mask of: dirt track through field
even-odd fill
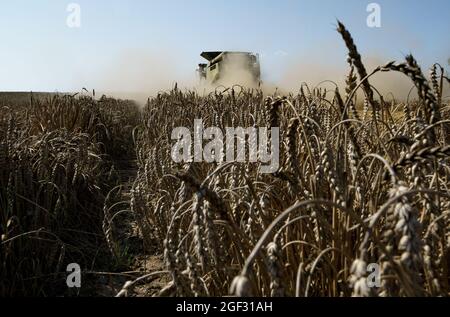
[[[100,274],[94,283],[93,296],[108,297],[117,296],[128,281],[132,282],[147,275],[164,270],[163,255],[157,250],[156,245],[147,249],[144,246],[142,235],[138,228],[137,222],[130,210],[131,192],[134,181],[137,175],[137,162],[135,158],[115,162],[117,167],[119,176],[123,185],[120,196],[122,201],[128,204],[124,207],[129,210],[121,216],[115,221],[117,233],[118,244],[127,260],[126,271]],[[143,279],[140,283],[136,283],[133,287],[128,289],[126,296],[135,297],[147,297],[157,295],[165,285],[169,282],[164,274],[159,274],[152,278]]]

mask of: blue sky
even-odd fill
[[[363,56],[376,56],[381,61],[400,59],[407,53],[413,53],[424,67],[428,67],[435,61],[446,65],[450,54],[450,0],[377,0],[373,1],[357,0],[132,0],[117,0],[17,0],[0,2],[0,37],[2,45],[0,52],[0,90],[79,91],[82,87],[95,88],[107,88],[103,77],[120,76],[119,72],[108,72],[113,68],[139,68],[140,59],[154,59],[144,70],[152,72],[149,77],[156,77],[167,67],[172,70],[175,78],[193,72],[200,61],[199,53],[204,50],[242,50],[262,53],[263,75],[272,80],[278,79],[296,61],[300,60],[334,66],[345,67],[346,50],[335,29],[336,19],[342,20],[352,33]],[[371,1],[381,4],[381,28],[369,28],[366,24],[368,13],[365,8]],[[65,11],[70,2],[78,3],[81,8],[81,28],[68,28],[65,22],[69,13]],[[124,81],[134,80],[125,76]],[[165,58],[153,58],[162,54]]]

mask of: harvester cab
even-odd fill
[[[209,84],[235,84],[244,83],[257,85],[260,81],[261,77],[260,64],[259,55],[247,52],[214,51],[216,52],[204,52],[200,55],[209,62],[206,64],[199,64],[199,68],[197,70],[200,80],[205,81]]]

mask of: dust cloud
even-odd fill
[[[350,69],[346,63],[335,63],[327,62],[322,59],[313,58],[309,58],[290,62],[290,65],[281,78],[279,85],[285,89],[292,91],[298,91],[302,82],[306,82],[311,89],[320,86],[320,87],[335,90],[336,84],[343,93],[345,86],[345,81]],[[403,100],[407,98],[410,93],[413,84],[409,78],[402,74],[393,72],[387,73],[377,73],[369,79],[371,85],[383,95],[393,95],[398,100]],[[368,74],[377,67],[383,65],[392,60],[376,56],[370,56],[363,59]],[[416,96],[413,90],[411,97]]]
[[[192,87],[195,83],[195,73],[189,74],[182,71],[183,67],[173,53],[165,51],[126,50],[113,58],[99,73],[94,75],[94,87],[97,87],[98,93],[118,98],[127,99],[132,99],[143,105],[148,98],[154,96],[159,92],[169,90],[177,85],[187,87]]]
[[[185,61],[177,59],[171,52],[161,50],[151,52],[136,50],[127,50],[115,57],[110,65],[105,65],[105,69],[96,78],[93,85],[97,90],[99,95],[104,94],[118,98],[135,100],[140,104],[144,104],[148,97],[155,96],[158,92],[171,90],[176,84],[179,89],[192,89],[202,94],[211,93],[219,84],[229,88],[233,85],[239,85],[249,88],[255,88],[259,86],[254,80],[252,74],[243,66],[246,61],[236,58],[226,65],[227,70],[219,83],[213,86],[201,82],[195,71],[195,64],[190,68],[184,65]],[[335,86],[331,81],[337,84],[342,92],[345,87],[345,81],[349,68],[344,60],[338,63],[331,59],[327,59],[316,54],[309,54],[305,56],[290,56],[277,70],[280,74],[279,78],[271,82],[264,79],[264,72],[271,72],[264,68],[264,63],[260,64],[263,75],[261,86],[265,93],[271,94],[277,91],[281,93],[298,92],[302,83],[307,83],[311,90],[318,85],[329,90],[334,90]],[[370,78],[370,83],[387,99],[405,100],[409,94],[412,99],[417,96],[412,83],[405,75],[393,72],[379,73]],[[367,56],[362,59],[369,73],[376,67],[393,60],[382,56]],[[428,68],[422,68],[423,72],[428,76]],[[444,92],[448,94],[449,88]]]
[[[225,61],[221,63],[221,76],[219,84],[227,87],[235,85],[240,85],[244,87],[251,88],[256,88],[258,85],[258,81],[256,81],[254,76],[248,66],[249,61],[247,56],[239,55],[229,55]]]

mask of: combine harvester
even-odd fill
[[[218,52],[204,52],[200,55],[209,62],[208,64],[204,63],[199,64],[197,71],[201,82],[214,86],[223,85],[232,85],[236,84],[255,87],[260,85],[261,77],[261,73],[259,55],[247,52],[216,51]]]

